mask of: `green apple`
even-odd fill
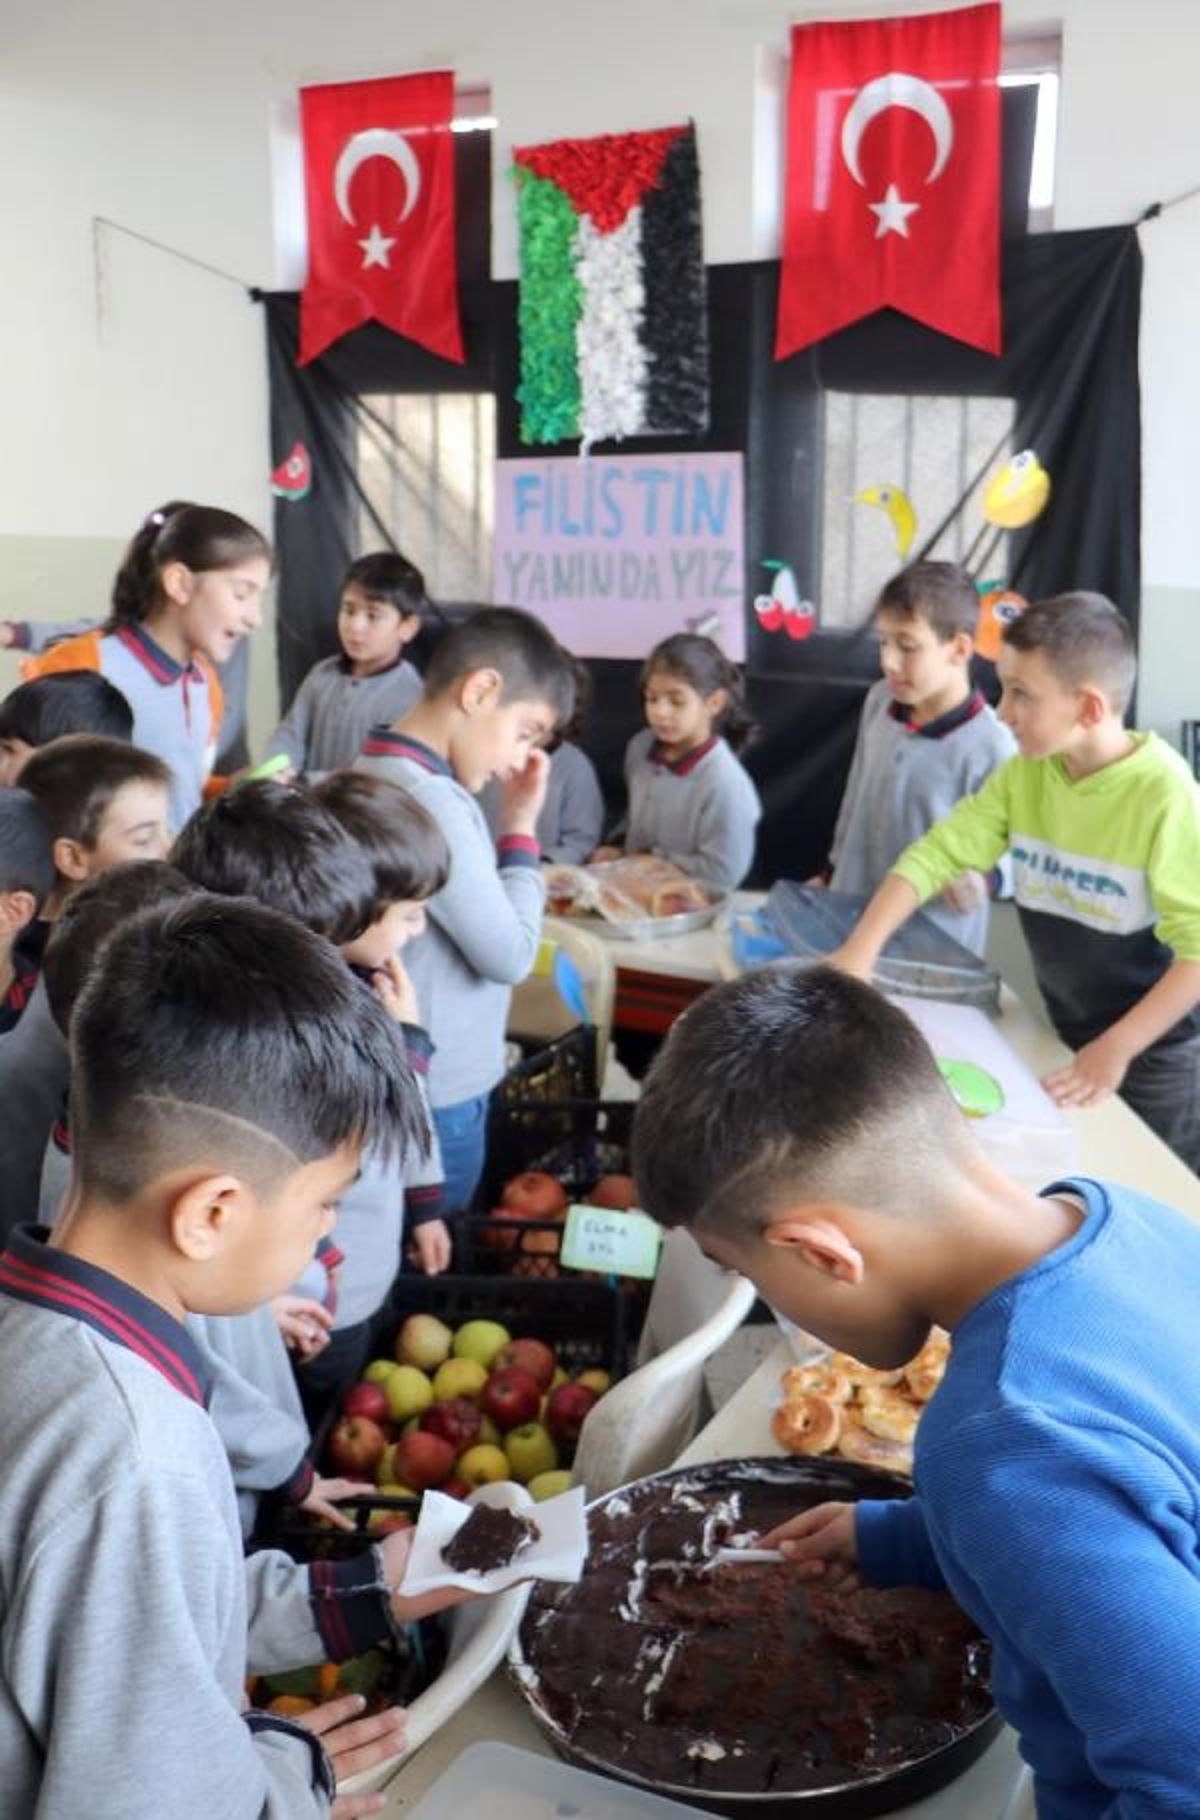
[[[526,1484],[535,1477],[558,1468],[558,1456],[555,1444],[547,1429],[539,1422],[529,1422],[513,1429],[505,1436],[504,1447],[511,1475],[518,1483]]]
[[[375,1359],[368,1364],[362,1375],[364,1381],[384,1386],[388,1380],[397,1368],[395,1361],[386,1359]]]
[[[544,1501],[562,1494],[570,1490],[573,1482],[571,1471],[564,1469],[558,1469],[538,1473],[528,1483],[527,1489],[535,1501]]]
[[[568,1381],[568,1374],[563,1367],[557,1365],[552,1378],[550,1388],[553,1389]]]
[[[406,1318],[396,1337],[395,1356],[400,1363],[431,1373],[450,1356],[452,1337],[451,1329],[436,1317],[427,1313],[415,1313]]]
[[[433,1384],[425,1373],[411,1365],[397,1365],[383,1384],[392,1420],[400,1422],[419,1414],[434,1401]]]
[[[455,1332],[452,1344],[452,1353],[454,1357],[474,1360],[486,1370],[490,1370],[493,1361],[502,1348],[510,1343],[511,1337],[507,1330],[499,1323],[483,1319],[476,1319],[466,1323]]]
[[[473,1488],[482,1484],[503,1481],[509,1477],[509,1465],[507,1455],[502,1447],[485,1443],[478,1443],[462,1453],[455,1467],[455,1474]]]
[[[479,1442],[486,1443],[499,1447],[503,1445],[503,1434],[495,1422],[486,1414],[482,1416],[480,1430],[478,1438]]]
[[[480,1395],[487,1381],[488,1373],[484,1366],[476,1360],[468,1357],[449,1358],[437,1368],[433,1381],[435,1399],[441,1401],[458,1397],[474,1400]]]

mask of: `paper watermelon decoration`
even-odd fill
[[[579,438],[585,451],[595,441],[654,433],[703,433],[708,421],[708,350],[698,162],[693,124],[654,131],[559,141],[515,150],[520,246],[519,312],[521,439],[529,445]]]
[[[312,485],[312,465],[310,455],[303,441],[296,441],[288,455],[271,474],[270,481],[271,491],[275,496],[294,502],[307,497]]]

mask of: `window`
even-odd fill
[[[439,600],[484,602],[491,599],[491,553],[494,509],[495,399],[491,392],[369,395],[358,399],[358,480],[365,498],[359,513],[360,549],[379,547],[381,528],[423,573],[431,596]]]
[[[962,496],[974,474],[984,474],[929,554],[933,558],[963,561],[977,577],[1007,576],[1008,538],[985,524],[982,513],[983,488],[1010,454],[1014,412],[1013,400],[1003,398],[883,396],[828,392],[824,399],[824,473],[819,614],[825,628],[855,629],[863,624],[884,581],[917,552]],[[906,559],[898,541],[905,523],[905,500],[912,506],[917,522]],[[859,496],[873,492],[880,497],[866,502]]]

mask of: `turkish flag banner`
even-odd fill
[[[1000,6],[988,4],[921,16],[794,26],[788,107],[786,197],[775,357],[780,359],[888,305],[987,353],[1000,353],[1000,108],[999,104]]]
[[[453,74],[444,71],[307,88],[300,91],[308,240],[308,272],[301,299],[299,366],[312,361],[341,336],[370,319],[450,360],[463,361],[457,287],[452,121],[454,101]]]

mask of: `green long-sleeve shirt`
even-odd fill
[[[1015,896],[1043,995],[1060,1036],[1072,1047],[1081,1047],[1121,1017],[1161,978],[1175,957],[1200,962],[1200,791],[1183,760],[1154,734],[1137,734],[1130,754],[1081,779],[1073,780],[1059,756],[1036,760],[1017,756],[996,770],[977,793],[962,800],[948,816],[902,854],[893,870],[913,887],[923,903],[966,869],[989,870],[1006,850],[1012,855]],[[1200,1015],[1192,1012],[1160,1040],[1177,1041],[1200,1029]]]

